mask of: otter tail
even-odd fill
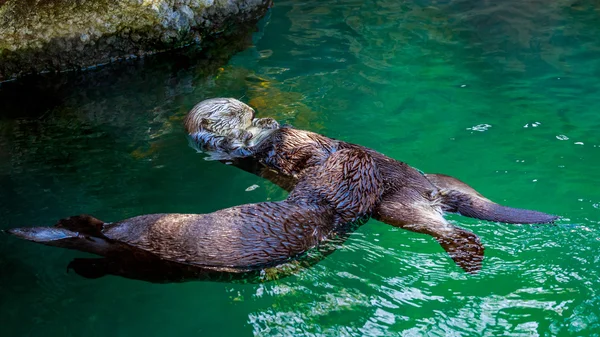
[[[531,210],[513,208],[497,204],[484,197],[468,185],[455,178],[449,176],[438,174],[426,174],[427,179],[440,190],[439,193],[442,199],[444,210],[448,212],[455,212],[465,216],[484,220],[511,223],[533,224],[538,223],[551,223],[560,217],[540,212]]]
[[[100,255],[105,255],[118,248],[112,243],[101,232],[101,227],[98,226],[104,223],[88,215],[81,215],[60,220],[54,227],[25,227],[8,229],[5,232],[22,239],[46,245],[78,250],[92,253]]]

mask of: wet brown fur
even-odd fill
[[[443,218],[443,212],[456,212],[464,215],[487,220],[515,223],[544,223],[554,221],[557,217],[534,211],[517,209],[499,205],[483,197],[472,188],[455,178],[438,174],[425,175],[406,164],[364,147],[329,138],[312,132],[284,127],[276,130],[269,130],[267,138],[244,149],[253,156],[234,159],[232,163],[240,168],[268,179],[289,191],[295,187],[298,175],[308,168],[317,166],[333,153],[342,149],[351,149],[368,153],[372,158],[383,179],[384,191],[380,202],[375,207],[373,217],[383,222],[409,230],[433,236],[442,246],[459,266],[468,272],[477,272],[481,267],[484,248],[479,239],[475,234],[450,224]],[[193,129],[186,124],[187,131],[191,134]],[[247,109],[237,111],[241,114],[247,113]],[[230,119],[231,115],[222,118]],[[221,137],[214,133],[213,137]],[[222,148],[218,151],[227,151]]]
[[[409,230],[433,236],[449,254],[456,263],[467,272],[475,272],[481,269],[484,248],[479,239],[475,234],[450,224],[443,217],[444,200],[437,187],[425,176],[405,163],[390,158],[375,151],[356,145],[336,140],[311,132],[289,128],[282,128],[274,131],[268,139],[250,150],[258,161],[265,166],[293,179],[306,168],[315,166],[334,151],[342,149],[362,150],[370,154],[383,178],[384,190],[381,200],[374,209],[373,217],[380,221]]]
[[[106,257],[108,259],[81,259],[71,262],[70,267],[83,276],[95,278],[108,273],[134,278],[152,280],[161,279],[157,271],[165,270],[177,277],[220,278],[231,279],[233,274],[252,274],[262,269],[278,265],[298,257],[329,239],[347,234],[349,224],[369,216],[382,194],[382,179],[370,155],[362,150],[344,149],[318,159],[320,164],[308,167],[296,176],[298,182],[296,187],[286,200],[237,206],[206,214],[159,214],[143,215],[113,223],[106,223],[87,215],[76,216],[61,220],[53,227],[12,228],[9,233],[21,238],[48,245],[85,251]],[[157,264],[157,269],[152,272],[149,264]]]

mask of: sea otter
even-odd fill
[[[201,101],[186,116],[184,123],[193,145],[199,149],[208,152],[212,158],[226,161],[245,170],[266,178],[289,191],[293,189],[298,180],[306,170],[318,166],[323,157],[330,156],[341,150],[362,150],[371,155],[384,180],[384,191],[381,199],[374,208],[373,218],[394,226],[433,236],[461,268],[468,272],[477,272],[481,267],[484,249],[479,238],[473,233],[448,223],[443,216],[443,212],[451,212],[484,220],[512,223],[551,223],[559,217],[536,211],[512,208],[497,204],[484,197],[468,185],[450,176],[439,174],[423,174],[405,163],[395,160],[373,150],[357,145],[329,138],[319,134],[290,127],[280,127],[278,123],[270,118],[256,119],[254,110],[238,100],[231,98],[220,98]]]
[[[79,250],[99,255],[105,258],[73,260],[68,266],[84,277],[95,278],[110,274],[156,282],[183,281],[190,279],[231,280],[265,280],[259,276],[265,268],[275,267],[306,254],[312,248],[320,246],[330,240],[344,239],[354,224],[364,221],[370,214],[383,193],[383,180],[370,154],[360,149],[341,149],[334,154],[315,158],[317,164],[297,176],[297,184],[286,200],[237,206],[206,214],[159,214],[143,215],[109,224],[85,214],[60,220],[54,227],[27,227],[10,229],[6,232],[20,238],[47,245]],[[323,251],[325,255],[335,249],[330,246]]]

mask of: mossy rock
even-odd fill
[[[220,33],[240,23],[256,20],[264,15],[273,0],[0,0],[0,81],[7,80],[26,74],[43,72],[73,70],[96,66],[124,59],[133,58],[200,43],[206,38]]]

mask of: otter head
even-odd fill
[[[280,127],[278,122],[270,118],[254,118],[255,112],[251,107],[238,100],[231,98],[213,98],[198,103],[187,115],[184,122],[187,131],[194,141],[194,148],[213,153],[218,152],[223,155],[240,156],[245,156],[251,153],[250,147],[256,145],[266,138],[275,129]]]
[[[208,132],[217,136],[234,137],[232,138],[245,137],[249,137],[242,131],[251,127],[255,112],[252,108],[240,101],[232,98],[214,98],[205,100],[195,105],[185,118],[184,123],[188,134],[191,134],[202,131]]]

